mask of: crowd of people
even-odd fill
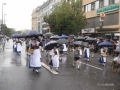
[[[115,49],[119,49],[120,47],[120,42],[118,41],[110,41],[106,39],[96,39],[96,41],[92,42],[91,41],[85,42],[87,46],[74,45],[74,42],[77,41],[73,38],[66,39],[68,40],[68,44],[62,44],[58,46],[60,47],[55,46],[51,49],[53,50],[44,50],[45,46],[50,42],[55,40],[52,39],[52,40],[48,37],[49,38],[39,37],[40,38],[36,37],[31,37],[33,38],[28,38],[25,40],[26,46],[26,51],[28,52],[28,56],[30,57],[29,67],[32,68],[33,68],[33,72],[39,73],[38,72],[40,71],[38,71],[41,67],[41,57],[42,59],[41,53],[44,51],[46,51],[47,55],[47,57],[50,56],[50,60],[49,64],[51,69],[54,67],[57,72],[58,72],[59,64],[60,61],[62,61],[62,58],[65,53],[66,55],[68,51],[73,51],[74,53],[73,69],[74,68],[76,64],[77,65],[77,69],[80,70],[80,66],[82,61],[81,60],[83,57],[85,61],[90,62],[90,57],[94,58],[94,54],[96,53],[100,53],[100,59],[98,61],[100,64],[101,65],[105,66],[107,64],[105,64],[107,60],[107,56],[108,54],[111,55],[115,55],[114,51]],[[22,42],[19,38],[17,39],[13,39],[14,44],[13,47],[14,51],[19,54],[21,53],[22,43]],[[113,43],[112,44],[112,47],[107,47],[101,46],[103,47],[98,47],[99,43],[103,42],[107,42],[105,41]],[[119,63],[120,63],[120,54],[118,53],[117,52],[117,57],[113,60]],[[34,52],[30,53],[27,51],[29,50],[32,49],[33,51]]]

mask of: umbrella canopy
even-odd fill
[[[96,41],[96,39],[91,37],[89,37],[84,41]]]
[[[74,37],[76,36],[72,34],[70,35],[68,36],[70,37]]]
[[[64,39],[60,39],[56,41],[60,44],[68,44],[68,40]]]
[[[51,36],[50,39],[57,39],[61,38],[57,35],[53,35],[55,36]]]
[[[53,34],[49,32],[47,33],[46,33],[42,36],[49,37],[50,37],[54,35],[55,34]]]
[[[42,34],[39,34],[41,33],[37,30],[31,30],[27,32],[25,36],[28,37],[33,37],[38,36],[42,36]]]
[[[98,46],[99,46],[102,47],[100,46],[108,47],[112,47],[112,43],[108,42],[109,41],[105,41],[98,44]]]
[[[118,49],[113,50],[116,52],[119,52],[120,54],[120,48]]]
[[[81,41],[85,40],[85,38],[81,36],[80,36],[76,38],[75,39],[79,41],[80,40]]]
[[[22,38],[23,36],[19,34],[15,34],[11,35],[13,38]]]
[[[67,39],[69,37],[65,35],[63,35],[59,37],[62,39]]]
[[[81,41],[77,41],[73,43],[74,45],[83,46],[84,46],[84,43]]]
[[[45,50],[52,50],[54,47],[55,45],[58,49],[59,46],[59,43],[56,41],[51,41],[47,43],[45,47]]]

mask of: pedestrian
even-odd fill
[[[67,53],[67,49],[66,44],[63,44],[63,53]]]
[[[31,43],[31,49],[34,49],[33,54],[30,55],[30,68],[33,68],[33,72],[39,73],[39,71],[38,71],[41,67],[41,55],[39,47],[40,46],[40,42],[37,41],[37,38],[33,37]]]
[[[104,67],[106,64],[105,65],[106,61],[106,55],[107,57],[106,50],[104,48],[103,46],[100,51],[101,51],[101,55],[99,61],[101,66],[101,63]]]
[[[83,47],[79,46],[79,56],[81,60],[83,53],[82,48]]]
[[[77,64],[78,71],[80,68],[80,61],[79,54],[80,56],[79,52],[79,49],[77,45],[76,48],[74,52],[74,56],[73,67],[74,69],[76,62]]]
[[[90,49],[90,52],[93,59],[94,57],[94,44],[93,43],[89,45]]]
[[[16,51],[19,55],[21,53],[22,47],[22,43],[18,37],[18,41],[16,41]]]
[[[27,52],[29,48],[29,44],[30,38],[27,38],[26,43],[26,50]]]
[[[59,64],[59,58],[57,54],[57,50],[56,52],[55,50],[52,56],[52,61],[51,68],[52,70],[52,67],[56,68],[56,72],[58,72]]]
[[[2,41],[2,46],[3,50],[4,50],[6,42],[6,40],[5,36],[3,36]]]
[[[90,51],[89,47],[84,47],[84,55],[85,61],[88,61],[89,63]]]

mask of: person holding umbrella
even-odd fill
[[[101,55],[99,61],[101,66],[102,63],[103,65],[104,66],[105,66],[106,60],[106,55],[107,57],[106,52],[106,51],[103,46],[100,51],[101,51]]]
[[[39,50],[40,42],[37,41],[37,38],[34,37],[32,38],[31,47],[29,48],[34,49],[33,54],[30,55],[30,68],[33,68],[33,72],[36,71],[34,72],[39,73],[39,71],[38,71],[41,67],[41,58],[40,60],[41,56],[40,49]]]
[[[77,45],[76,48],[74,52],[74,56],[73,67],[74,69],[76,62],[78,66],[79,67],[77,67],[79,71],[80,67],[80,62],[79,58],[80,60],[79,55],[79,49]]]
[[[18,37],[18,41],[16,41],[16,53],[20,54],[22,49],[22,43]]]

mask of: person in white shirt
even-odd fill
[[[3,51],[6,43],[6,38],[4,37],[3,36],[2,41]]]

